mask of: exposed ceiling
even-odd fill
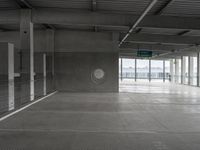
[[[50,28],[58,30],[60,29],[73,30],[80,30],[96,32],[117,32],[121,35],[127,32],[134,23],[136,18],[141,14],[151,1],[152,0],[0,0],[0,23],[0,31],[4,32],[14,30],[19,30],[19,25],[16,18],[14,21],[9,22],[9,18],[1,24],[1,18],[6,19],[3,15],[7,12],[12,17],[14,13],[18,19],[18,15],[14,11],[26,8],[33,9],[35,12],[33,18],[37,24],[34,28],[39,29]],[[148,14],[131,35],[129,39],[124,42],[121,49],[121,56],[134,56],[135,51],[142,49],[154,51],[155,56],[161,58],[181,55],[180,50],[185,48],[192,47],[200,44],[200,4],[200,0],[158,0],[158,1]],[[57,16],[62,15],[61,19],[56,21]],[[49,13],[51,17],[47,18]]]

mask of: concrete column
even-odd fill
[[[165,60],[163,60],[163,82],[165,82],[166,78],[165,80],[166,76],[165,63]]]
[[[149,82],[151,82],[151,59],[149,59]]]
[[[135,59],[135,83],[137,80],[137,59]]]
[[[43,79],[44,77],[43,86],[43,95],[45,96],[47,94],[47,90],[46,77],[46,54],[43,54]]]
[[[3,112],[13,110],[15,106],[14,97],[14,45],[9,43],[1,42],[3,43],[0,43],[0,80],[0,113]]]
[[[54,77],[55,71],[55,67],[54,64],[55,66],[54,61],[54,51],[55,53],[54,49],[55,49],[54,39],[55,35],[54,37],[55,31],[51,29],[47,29],[46,32],[46,50],[49,54],[50,52],[52,56],[52,73]]]
[[[183,57],[182,69],[183,75],[183,84],[187,83],[186,82],[186,57]]]
[[[184,69],[184,59],[182,55],[181,57],[181,84],[184,84],[184,71],[183,73]]]
[[[171,78],[171,82],[174,82],[174,67],[173,69],[174,65],[173,59],[171,59],[170,62],[170,72]]]
[[[22,11],[21,9],[20,26],[20,49],[22,54],[21,61],[22,62],[21,65],[21,80],[22,82],[21,87],[21,99],[23,100],[30,99],[31,101],[34,100],[34,51],[33,32],[33,24],[31,21],[31,10],[29,10],[23,9]]]
[[[197,55],[197,85],[199,88],[200,84],[200,52],[198,52]]]
[[[175,59],[175,83],[178,83],[179,81],[179,63],[178,59]]]
[[[188,80],[189,82],[188,83],[189,85],[193,85],[193,81],[194,71],[194,58],[193,57],[189,57],[189,61],[188,61],[189,63],[188,67],[189,65],[189,70],[188,75],[189,73],[189,79]]]
[[[123,81],[123,59],[121,57],[121,81]]]
[[[9,43],[8,46],[8,96],[9,94],[8,98],[9,102],[8,100],[8,107],[9,111],[13,110],[15,108],[14,104],[15,106],[14,97],[14,45]]]

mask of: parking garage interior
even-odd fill
[[[196,0],[67,0],[0,0],[0,150],[36,150],[65,150],[186,150],[196,150],[200,149],[200,65],[200,2]]]

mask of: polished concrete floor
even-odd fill
[[[0,123],[0,150],[38,150],[42,149],[47,150],[133,150],[200,150],[200,88],[185,86],[168,84],[152,83],[135,83],[131,84],[127,83],[123,83],[120,87],[121,93],[58,93],[5,120]]]

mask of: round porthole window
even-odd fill
[[[96,79],[100,79],[104,78],[105,73],[104,72],[102,69],[96,69],[94,72],[94,76]]]
[[[92,81],[97,84],[99,84],[103,82],[105,77],[105,73],[103,69],[97,68],[99,69],[95,69],[92,73]]]

